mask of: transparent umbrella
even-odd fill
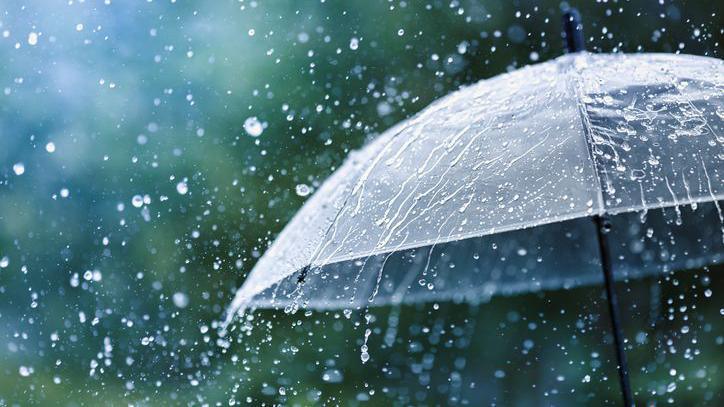
[[[724,66],[721,60],[687,55],[651,54],[594,54],[582,52],[581,28],[573,13],[565,18],[569,55],[482,81],[438,100],[412,118],[385,132],[349,158],[304,205],[252,270],[228,310],[227,321],[250,307],[316,308],[352,308],[408,302],[443,300],[481,302],[493,296],[606,282],[615,332],[617,328],[613,279],[634,277],[720,262],[724,252],[724,219],[719,201],[724,197],[724,134]],[[653,234],[667,239],[645,239]],[[619,364],[625,366],[621,350]]]

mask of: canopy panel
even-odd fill
[[[326,238],[326,246],[311,263],[317,265],[487,234],[584,215],[596,210],[599,188],[590,159],[576,98],[567,81],[570,58],[555,63],[538,65],[495,78],[454,93],[434,104],[416,117],[378,153],[357,182],[347,203]]]
[[[584,58],[577,58],[575,71],[579,77],[581,100],[591,137],[596,167],[601,178],[605,209],[610,213],[720,199],[724,193],[722,174],[724,170],[724,73],[722,60],[685,55],[644,54],[633,56],[588,55]]]

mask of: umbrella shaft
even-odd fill
[[[583,36],[583,30],[580,13],[574,8],[565,12],[563,16],[563,33],[567,52],[572,53],[580,52],[585,50],[585,40]]]
[[[602,269],[604,276],[606,293],[608,302],[609,313],[614,339],[615,350],[617,359],[619,379],[625,406],[629,407],[633,405],[633,401],[629,379],[628,369],[623,340],[623,334],[620,321],[620,314],[618,300],[615,289],[607,233],[610,228],[610,221],[604,216],[596,215],[594,219],[596,226]]]

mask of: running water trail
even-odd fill
[[[724,243],[724,214],[722,213],[722,209],[713,191],[710,177],[705,163],[702,158],[701,162],[707,182],[709,193],[714,204],[717,210],[719,221],[720,221],[722,238],[722,243]]]

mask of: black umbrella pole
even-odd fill
[[[614,338],[614,342],[618,368],[619,379],[625,407],[629,407],[634,405],[630,384],[626,356],[624,351],[623,334],[621,326],[618,300],[615,289],[607,234],[611,227],[609,219],[605,215],[601,216],[598,215],[593,218],[596,224],[598,242],[608,304],[610,319]]]

